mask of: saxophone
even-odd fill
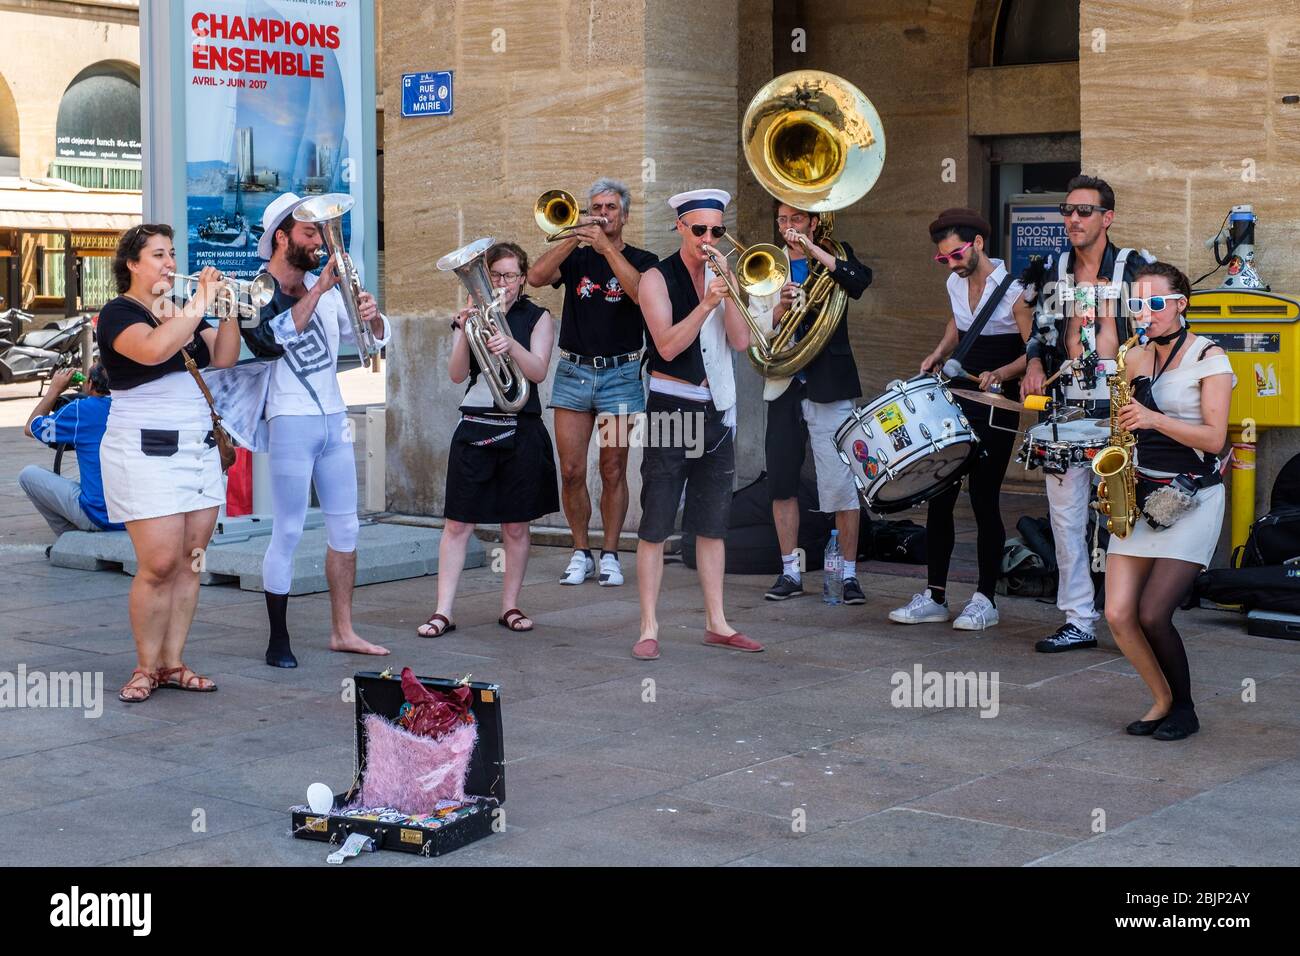
[[[1125,377],[1126,352],[1136,344],[1145,344],[1145,330],[1140,330],[1117,349],[1116,371],[1110,379],[1110,423],[1111,433],[1109,443],[1093,458],[1092,471],[1102,479],[1098,487],[1097,501],[1092,506],[1107,517],[1107,531],[1120,538],[1125,538],[1131,533],[1138,519],[1135,458],[1136,437],[1119,424],[1119,413],[1133,398],[1130,384]]]

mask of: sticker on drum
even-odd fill
[[[861,463],[866,463],[872,460],[870,456],[867,443],[860,439],[856,439],[852,446],[854,458]]]
[[[880,464],[875,457],[869,455],[863,460],[864,468],[864,473],[869,480],[873,480],[879,475],[880,469]]]
[[[877,419],[886,432],[891,432],[904,426],[906,420],[897,403],[890,403],[876,412]],[[895,444],[895,448],[900,447]]]
[[[901,451],[911,446],[913,443],[912,439],[905,426],[901,422],[889,431],[894,450]]]

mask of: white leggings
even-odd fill
[[[265,591],[287,595],[292,585],[292,558],[303,531],[310,487],[314,485],[324,518],[328,546],[333,551],[347,553],[355,551],[359,524],[357,516],[357,479],[351,426],[344,411],[326,416],[276,416],[269,421],[273,519],[273,533],[263,561],[263,582]]]

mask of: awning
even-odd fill
[[[122,232],[142,222],[142,194],[137,191],[92,190],[59,179],[31,179],[16,177],[0,177],[0,229],[19,229],[29,231],[101,231]]]

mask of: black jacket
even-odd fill
[[[839,323],[829,341],[816,358],[803,369],[806,380],[806,397],[812,402],[825,403],[861,397],[863,393],[849,337],[847,308],[846,315]],[[856,258],[851,247],[841,241],[846,258],[839,261],[831,277],[854,300],[859,299],[872,280],[872,271]],[[811,321],[805,320],[804,334],[811,325]]]

